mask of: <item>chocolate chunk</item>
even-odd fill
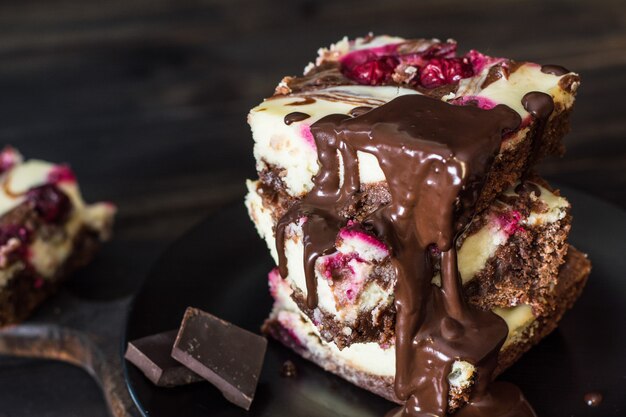
[[[253,399],[262,367],[268,340],[264,338],[195,308],[189,307],[186,311],[173,347],[171,355],[175,359],[207,380],[219,389],[227,400],[249,411]]]
[[[171,351],[177,334],[177,330],[169,331],[141,338],[128,343],[125,358],[139,368],[150,381],[158,386],[170,387],[188,384],[202,380],[202,378],[175,360],[171,356]]]

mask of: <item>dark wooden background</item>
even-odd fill
[[[540,171],[553,182],[574,186],[626,208],[626,96],[626,1],[588,1],[404,0],[382,1],[358,0],[325,2],[313,0],[200,1],[118,0],[22,0],[0,2],[0,142],[18,147],[26,156],[69,162],[77,172],[87,200],[112,200],[120,207],[115,239],[95,262],[70,284],[70,289],[103,300],[131,294],[161,250],[194,224],[244,194],[243,180],[253,174],[252,143],[245,119],[247,110],[270,93],[283,75],[300,73],[305,64],[315,57],[317,48],[340,39],[343,35],[356,36],[369,32],[458,39],[462,49],[476,48],[486,53],[545,63],[557,63],[579,72],[583,81],[567,142],[568,152],[565,159],[546,161]],[[59,363],[0,358],[0,417],[37,416],[104,416],[106,411],[97,387],[83,371]]]

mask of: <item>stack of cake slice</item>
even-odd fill
[[[391,142],[376,141],[384,133],[388,136],[410,134],[427,144],[471,128],[463,141],[488,135],[488,124],[497,119],[498,144],[492,152],[473,151],[471,160],[459,163],[463,183],[452,207],[459,224],[454,241],[464,300],[473,308],[498,314],[506,323],[508,334],[498,350],[496,376],[555,328],[562,315],[579,296],[591,268],[588,259],[566,242],[571,225],[570,204],[559,192],[530,171],[542,156],[560,154],[580,77],[564,68],[490,57],[473,50],[457,57],[455,41],[411,40],[385,36],[369,37],[343,41],[320,51],[316,62],[307,66],[303,77],[285,77],[272,96],[249,112],[259,179],[248,182],[247,211],[280,267],[269,273],[270,291],[276,302],[264,330],[303,356],[363,388],[402,404],[393,385],[397,375],[396,328],[399,247],[376,224],[381,212],[397,203],[398,181],[403,171],[412,170],[410,159],[406,167],[380,159]],[[476,380],[477,364],[457,357],[448,373],[447,411],[456,410],[470,399]],[[331,206],[337,218],[322,214],[313,202],[327,201],[333,173],[328,161],[334,161],[340,193]],[[442,286],[441,248],[431,243],[427,262],[434,286]],[[307,233],[315,219],[326,219],[329,227],[316,229],[333,236],[333,247],[321,246]],[[402,108],[414,108],[411,122],[402,126],[397,115]],[[483,171],[472,171],[475,158]],[[460,156],[453,151],[443,164]],[[399,174],[390,178],[392,167]],[[446,210],[432,205],[428,210]],[[417,152],[415,158],[429,159]],[[349,185],[354,189],[343,197]]]

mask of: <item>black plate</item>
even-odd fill
[[[626,309],[626,213],[608,204],[570,189],[563,189],[574,208],[574,225],[570,240],[575,246],[589,254],[593,262],[593,272],[586,289],[574,309],[565,316],[560,327],[526,355],[500,378],[520,385],[540,417],[575,416],[626,416],[626,365],[624,358],[626,351],[625,325]],[[250,330],[257,331],[270,310],[271,300],[267,291],[266,275],[273,265],[266,247],[257,236],[241,203],[201,223],[178,241],[162,256],[136,297],[128,318],[126,341],[177,327],[187,305],[198,307]],[[271,340],[256,397],[249,413],[229,404],[215,388],[205,382],[172,389],[154,387],[132,364],[124,362],[127,385],[137,406],[144,416],[155,417],[258,416],[329,416],[382,417],[391,404],[334,376],[307,362]],[[583,397],[589,391],[600,391],[605,398],[599,407],[591,408],[584,404]],[[281,364],[288,359],[296,363],[298,374],[296,378],[280,377]]]

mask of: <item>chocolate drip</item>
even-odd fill
[[[541,68],[541,72],[558,76],[561,76],[571,72],[569,70],[561,66],[557,65],[543,65]]]
[[[317,304],[317,289],[314,270],[315,262],[319,257],[335,251],[335,239],[340,229],[345,225],[346,221],[339,213],[341,208],[358,189],[358,163],[355,151],[339,141],[332,134],[314,133],[320,167],[319,172],[313,179],[314,187],[302,200],[292,206],[279,221],[276,227],[276,234],[277,250],[279,258],[279,272],[284,279],[288,274],[287,261],[285,251],[285,239],[286,227],[303,219],[302,227],[303,237],[305,274],[307,286],[307,304],[309,308],[315,308]],[[340,186],[338,150],[341,154],[344,162],[345,175],[343,186]],[[325,117],[344,118],[349,117],[344,115],[336,115]]]
[[[296,122],[304,120],[310,117],[310,115],[305,113],[299,112],[292,112],[284,116],[284,122],[286,125],[290,125],[294,122]]]
[[[536,121],[536,126],[534,134],[532,138],[532,150],[531,155],[534,155],[535,160],[540,156],[538,152],[542,137],[549,118],[554,110],[554,102],[552,97],[548,94],[541,92],[534,91],[525,94],[522,99],[522,104],[526,111],[528,111]],[[527,161],[529,166],[534,164],[536,160]]]
[[[354,108],[349,112],[349,114],[350,116],[355,117],[360,116],[372,110],[372,107],[366,106],[359,106]]]
[[[363,226],[374,233],[390,247],[397,280],[395,291],[396,323],[396,396],[407,403],[398,413],[403,416],[446,415],[449,386],[447,378],[456,359],[471,362],[476,368],[474,394],[478,402],[492,394],[487,390],[500,348],[508,332],[505,322],[499,316],[469,306],[462,295],[462,286],[456,259],[456,238],[469,223],[489,169],[500,147],[503,133],[516,129],[520,124],[520,116],[508,107],[500,105],[490,110],[469,106],[454,106],[422,95],[405,95],[353,118],[343,115],[326,116],[312,125],[311,130],[317,145],[320,170],[313,180],[314,188],[279,220],[276,230],[280,274],[286,278],[288,271],[284,250],[287,225],[302,221],[308,307],[315,308],[317,301],[314,261],[320,256],[334,251],[336,235],[348,222],[340,213],[360,187],[357,151],[369,153],[376,157],[389,185],[391,203],[380,208],[363,221]],[[442,288],[430,283],[434,273],[429,251],[433,246],[442,252],[441,266]],[[339,153],[343,163],[343,184],[340,180]]]

